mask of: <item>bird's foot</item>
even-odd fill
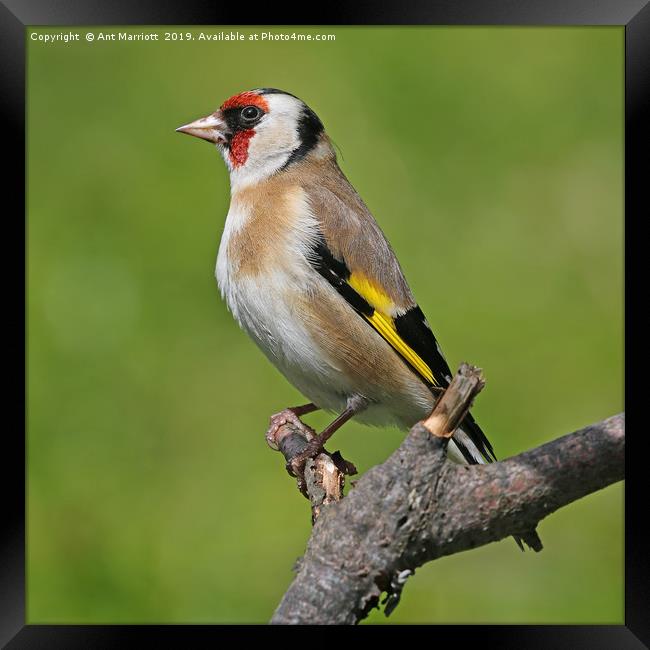
[[[358,473],[353,464],[343,459],[338,451],[331,454],[324,449],[324,445],[334,431],[340,427],[353,414],[352,410],[348,409],[332,423],[319,435],[310,427],[300,420],[299,416],[317,410],[315,404],[308,404],[303,406],[288,408],[271,416],[269,426],[266,435],[267,444],[273,449],[282,453],[287,461],[285,467],[290,476],[297,478],[299,490],[308,498],[305,474],[309,461],[316,461],[320,454],[325,454],[331,461],[341,475],[352,475]]]
[[[286,432],[281,430],[286,425],[290,425],[294,430],[296,429],[301,432],[306,440],[311,440],[318,437],[314,429],[303,423],[295,412],[292,409],[288,408],[271,416],[269,427],[266,433],[266,439],[268,446],[277,451],[280,449],[280,440]]]

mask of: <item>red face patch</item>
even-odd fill
[[[254,129],[250,128],[251,129],[237,130],[230,141],[229,157],[233,167],[238,167],[244,165],[247,160],[250,139],[255,135]],[[268,101],[261,95],[251,91],[247,91],[233,96],[224,102],[220,108],[224,111],[235,109],[243,108],[247,106],[254,106],[266,113],[269,109]]]
[[[224,102],[221,107],[221,110],[225,110],[233,108],[242,108],[250,105],[255,106],[266,112],[269,110],[268,104],[264,97],[256,93],[249,91],[247,91],[233,96]]]
[[[229,157],[233,167],[238,167],[246,163],[250,139],[255,135],[255,131],[252,129],[242,131],[238,131],[232,138],[230,145]]]

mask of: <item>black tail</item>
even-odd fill
[[[535,528],[519,535],[513,535],[513,538],[521,550],[521,551],[525,551],[523,544],[524,543],[531,549],[536,552],[542,551],[543,547],[542,542]]]
[[[497,459],[491,444],[483,432],[469,412],[464,419],[460,427],[472,441],[485,459],[486,464],[497,460]],[[521,550],[524,551],[524,543],[531,549],[537,552],[543,550],[543,545],[535,529],[518,534],[512,536]],[[456,440],[454,441],[469,464],[477,464],[477,462],[463,445]]]
[[[491,444],[484,433],[471,414],[468,412],[463,421],[460,427],[469,437],[488,463],[497,460],[495,453]],[[475,462],[470,464],[476,464]]]

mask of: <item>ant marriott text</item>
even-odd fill
[[[222,43],[255,41],[260,42],[316,42],[327,41],[331,42],[336,40],[336,34],[261,31],[246,33],[235,31],[196,32],[192,31],[139,32],[127,31],[108,31],[80,32],[69,31],[65,32],[49,33],[30,32],[30,40],[48,45],[72,43],[81,41],[94,42],[158,42],[162,41],[183,42],[218,42]]]

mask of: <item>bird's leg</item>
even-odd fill
[[[306,461],[317,456],[321,452],[326,441],[344,424],[353,417],[367,408],[368,404],[367,400],[360,396],[354,396],[348,399],[346,409],[334,420],[317,436],[311,440],[305,450],[301,453],[293,458],[287,465],[287,469],[289,473],[299,478],[303,475]]]
[[[300,416],[308,414],[316,411],[321,408],[312,403],[309,403],[301,406],[290,407],[286,410],[293,412],[296,416]]]
[[[266,433],[267,444],[274,450],[278,451],[278,444],[277,435],[280,428],[287,424],[291,424],[296,428],[303,432],[308,439],[312,439],[316,435],[315,431],[300,420],[299,416],[304,415],[319,410],[319,407],[312,403],[299,406],[286,408],[282,411],[271,416],[269,427]]]

